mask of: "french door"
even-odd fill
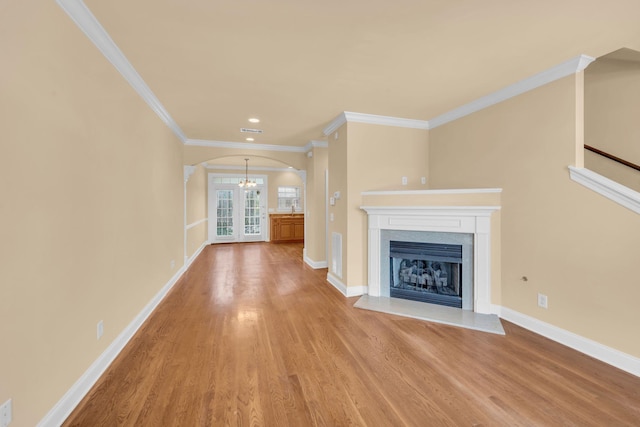
[[[264,187],[258,186],[248,189],[241,188],[236,185],[228,185],[223,184],[210,187],[209,196],[209,242],[237,242],[260,241],[266,240],[265,211]]]

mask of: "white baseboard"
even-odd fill
[[[499,316],[500,318],[501,308],[503,308],[499,305],[494,304],[490,304],[490,314],[495,314]]]
[[[499,316],[504,319],[543,336],[618,368],[634,375],[640,377],[640,358],[635,357],[576,334],[526,315],[501,306]]]
[[[200,254],[204,249],[206,246],[210,245],[210,241],[206,241],[202,243],[202,244],[195,252],[191,257],[188,257],[185,261],[184,269],[186,270]]]
[[[328,264],[326,260],[324,261],[315,261],[308,257],[306,253],[306,248],[304,248],[303,251],[303,259],[306,264],[310,266],[314,269],[318,269],[327,268]]]
[[[38,427],[56,427],[61,425],[90,390],[149,316],[156,308],[208,243],[204,242],[201,246],[163,287],[131,322],[93,363],[65,394],[38,424]]]
[[[332,285],[345,296],[347,296],[347,286],[341,282],[341,280],[331,273],[327,273],[327,281]]]
[[[360,296],[368,293],[368,286],[361,286],[351,287],[347,286],[339,279],[331,273],[327,273],[327,281],[332,285],[346,297]]]

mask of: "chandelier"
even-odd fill
[[[249,159],[245,157],[245,178],[244,180],[240,180],[239,185],[240,187],[247,188],[255,187],[257,185],[255,181],[256,180],[250,181],[248,178],[248,163]]]

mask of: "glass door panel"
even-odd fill
[[[217,190],[216,193],[217,208],[216,217],[216,235],[218,238],[225,237],[233,239],[234,235],[234,211],[233,206],[234,190]]]
[[[244,236],[259,236],[262,234],[261,223],[260,190],[255,189],[250,190],[245,190],[244,195]]]

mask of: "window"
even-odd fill
[[[278,211],[291,211],[293,206],[296,211],[300,211],[302,208],[300,201],[300,187],[294,186],[278,186]]]
[[[246,177],[243,176],[239,177],[213,177],[211,182],[213,183],[211,184],[233,184],[238,185],[240,181],[246,179],[244,178]],[[257,184],[258,185],[264,185],[264,179],[262,178],[252,178]]]

